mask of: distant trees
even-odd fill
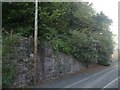
[[[107,64],[110,59],[113,52],[113,44],[112,33],[109,29],[110,24],[111,26],[112,20],[107,17],[103,12],[97,13],[96,13],[92,7],[92,4],[85,2],[84,3],[80,2],[71,3],[69,2],[62,2],[58,3],[58,2],[53,3],[47,2],[42,2],[40,3],[39,4],[39,37],[51,43],[53,47],[54,50],[58,50],[58,51],[73,55],[77,60],[82,61],[89,63],[94,63]],[[22,3],[15,2],[13,3],[3,3],[3,8],[2,12],[3,16],[3,27],[9,34],[11,30],[15,33],[20,33],[24,36],[30,37],[28,36],[33,35],[34,25],[34,3],[28,3],[30,2]]]

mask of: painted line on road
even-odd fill
[[[89,77],[87,78],[86,78],[77,82],[74,83],[63,88],[68,88],[73,86],[86,80],[90,78]]]
[[[118,65],[116,65],[112,67],[104,70],[93,75],[94,76],[95,76],[101,73],[111,69],[115,67],[118,67]]]
[[[90,78],[100,74],[101,73],[105,72],[106,71],[118,66],[119,65],[116,65],[112,67],[104,70],[100,72],[94,74],[86,78],[72,84],[66,86],[63,88],[69,88],[80,83],[85,81]]]
[[[120,78],[120,77],[117,78],[113,80],[113,81],[109,83],[100,90],[103,90],[109,86]]]

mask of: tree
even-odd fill
[[[113,50],[113,45],[112,34],[108,27],[112,24],[112,20],[107,17],[103,12],[98,13],[92,8],[92,4],[90,3],[74,2],[76,3],[67,2],[57,3],[59,2],[52,3],[54,2],[42,2],[38,4],[39,10],[39,21],[38,19],[39,25],[39,38],[41,38],[46,41],[51,43],[54,49],[64,53],[71,54],[75,57],[81,61],[90,62],[98,62],[102,60],[105,61],[109,60]],[[6,31],[10,32],[11,28],[13,31],[13,33],[22,33],[23,36],[28,36],[33,35],[33,30],[34,10],[34,3],[3,3],[3,27]],[[22,19],[22,24],[21,22]]]

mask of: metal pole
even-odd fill
[[[35,0],[35,24],[34,37],[34,81],[35,87],[37,85],[38,77],[38,0]]]

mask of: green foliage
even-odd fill
[[[16,74],[17,71],[15,67],[14,66],[6,65],[7,66],[3,66],[2,70],[3,68],[2,77],[2,87],[9,87],[13,82],[17,75]]]
[[[66,41],[57,37],[58,38],[53,38],[51,42],[54,50],[58,50],[67,54],[71,54],[72,50],[72,46],[71,48],[70,43],[69,41]]]
[[[2,49],[3,56],[7,56],[7,54],[12,54],[15,50],[15,46],[19,45],[18,44],[18,41],[20,37],[20,34],[16,34],[14,35],[10,35],[4,38],[3,39],[3,51]]]
[[[72,42],[71,40],[74,49],[74,53],[73,54],[77,59],[78,60],[89,63],[93,62],[91,63],[96,63],[97,61],[98,55],[97,54],[96,45],[96,41],[92,35],[93,34],[89,34],[87,30],[88,29],[85,29],[81,31],[77,31],[73,32],[72,38]]]
[[[34,28],[33,30],[33,27],[29,27],[31,26],[27,27],[23,27],[25,28],[21,27],[17,27],[16,29],[16,33],[20,33],[22,36],[29,37],[32,33],[32,36],[33,36],[32,32],[33,33]]]
[[[3,9],[2,7],[2,16],[3,16],[2,20],[3,28],[5,28],[9,33],[12,28],[14,31],[14,32],[18,29],[15,29],[21,26],[22,27],[29,27],[29,26],[33,27],[34,25],[33,26],[34,18],[34,3],[30,3],[26,2],[24,3],[20,2],[22,3],[16,2],[11,2],[13,3],[6,2],[8,3],[4,2],[2,4]]]
[[[17,69],[14,67],[16,67],[15,64],[12,63],[17,62],[13,60],[17,60],[17,57],[16,52],[15,52],[19,42],[18,43],[20,36],[20,34],[16,34],[14,35],[10,35],[4,38],[3,39],[2,57],[2,81],[3,87],[8,87],[12,84],[14,80],[17,75]]]
[[[108,63],[111,59],[111,54],[113,54],[113,50],[114,46],[113,47],[114,43],[112,37],[112,32],[104,30],[103,32],[102,30],[102,34],[98,33],[94,33],[94,35],[96,38],[98,42],[97,41],[96,46],[98,53],[98,63],[103,64],[104,64]]]
[[[112,34],[109,30],[109,26],[111,25],[112,21],[112,20],[107,17],[103,12],[97,13],[94,10],[91,3],[83,2],[85,3],[79,2],[72,3],[70,2],[62,2],[60,3],[56,2],[52,3],[48,2],[40,2],[38,7],[39,17],[38,21],[39,25],[39,38],[41,38],[51,43],[53,47],[54,50],[58,50],[58,51],[73,55],[77,60],[82,61],[89,63],[98,63],[102,64],[103,62],[106,63],[110,60],[111,55],[113,51],[113,43]],[[28,36],[33,35],[33,30],[34,14],[34,3],[3,3],[3,28],[5,28],[9,33],[11,29],[12,29],[14,33],[20,33],[24,36]],[[22,19],[22,24],[21,22]]]

